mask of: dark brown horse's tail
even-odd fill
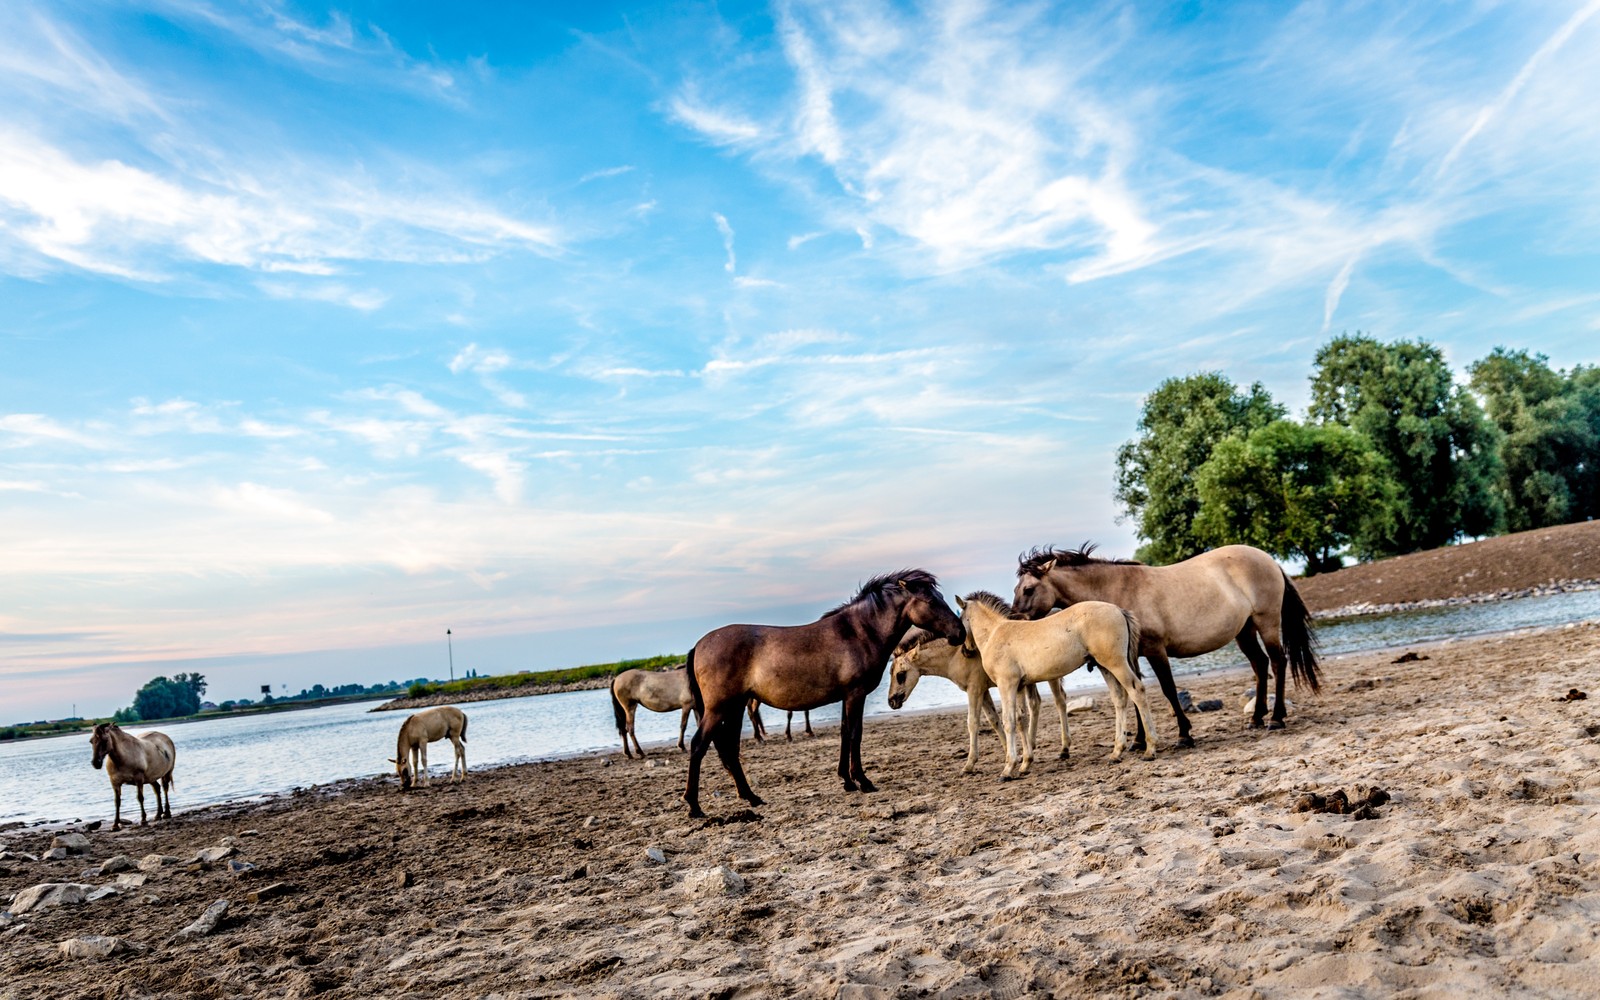
[[[610,684],[610,695],[618,734],[626,739],[626,715],[625,710],[618,697],[615,689],[617,681],[619,675],[613,675]]]
[[[1128,630],[1127,641],[1127,658],[1134,675],[1142,679],[1143,675],[1139,665],[1139,644],[1140,628],[1137,618],[1129,611],[1122,609],[1122,613]]]
[[[1281,627],[1284,644],[1293,677],[1297,686],[1304,685],[1314,692],[1320,690],[1320,683],[1317,671],[1316,654],[1317,641],[1312,628],[1312,616],[1286,572],[1284,578],[1284,593],[1281,614]]]
[[[695,673],[694,662],[695,647],[691,647],[686,657],[686,662],[685,666],[693,704],[693,709],[697,720],[702,719],[705,707],[702,693]]]

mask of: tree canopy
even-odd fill
[[[172,677],[158,676],[146,683],[135,695],[130,717],[119,711],[116,717],[118,721],[134,721],[181,717],[198,714],[202,697],[208,685],[200,673],[181,673]]]

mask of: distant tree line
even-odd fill
[[[132,705],[116,712],[112,718],[119,723],[126,723],[192,716],[201,712],[201,699],[207,688],[207,681],[199,673],[181,673],[171,677],[159,676],[146,683],[136,694]],[[407,681],[390,681],[368,685],[351,683],[330,687],[318,683],[295,694],[278,697],[265,696],[259,704],[274,705],[305,701],[398,694],[414,683],[427,683],[426,677]],[[215,707],[220,711],[227,712],[256,705],[251,699],[228,700]]]
[[[1312,399],[1304,421],[1294,421],[1258,382],[1243,390],[1218,371],[1164,380],[1145,400],[1136,437],[1118,449],[1115,496],[1143,542],[1136,555],[1144,561],[1164,565],[1229,542],[1255,545],[1282,559],[1303,560],[1307,575],[1338,568],[1346,554],[1365,561],[1445,545],[1460,539],[1581,521],[1600,515],[1600,367],[1579,365],[1568,371],[1551,369],[1545,356],[1499,348],[1468,367],[1468,385],[1457,385],[1439,348],[1425,341],[1382,342],[1361,334],[1336,337],[1317,352],[1311,376]]]

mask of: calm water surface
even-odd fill
[[[175,810],[269,795],[348,778],[393,773],[389,758],[404,712],[371,713],[372,701],[290,712],[164,726],[178,748],[174,793]],[[607,690],[601,690],[470,703],[467,755],[472,768],[619,748]],[[1317,628],[1324,654],[1351,652],[1600,618],[1600,590],[1492,603],[1321,621]],[[0,745],[0,823],[110,819],[112,804],[106,774],[91,768],[88,734]],[[947,681],[928,677],[914,691],[909,709],[964,706],[966,697]],[[644,744],[676,741],[678,714],[639,712],[637,729]],[[1190,674],[1245,663],[1235,646],[1176,664],[1177,673]],[[447,773],[451,757],[448,741],[430,747],[434,774]],[[1098,677],[1079,671],[1066,680],[1069,688],[1104,690]],[[887,681],[868,699],[868,715],[887,714]],[[770,731],[780,738],[785,714],[767,708],[763,715]],[[813,723],[837,723],[837,705],[812,712]],[[138,813],[131,787],[125,789],[124,816]]]

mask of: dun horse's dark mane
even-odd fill
[[[827,618],[841,613],[855,604],[866,601],[873,611],[879,610],[887,601],[887,591],[903,584],[908,589],[927,589],[934,597],[942,599],[936,578],[923,569],[906,569],[898,572],[886,573],[871,578],[862,585],[853,597],[827,612],[822,617]]]
[[[1020,555],[1017,575],[1042,575],[1045,565],[1053,561],[1056,566],[1073,567],[1089,565],[1144,565],[1136,559],[1107,559],[1091,555],[1098,546],[1092,542],[1086,542],[1076,549],[1062,549],[1051,546],[1036,547]]]
[[[993,593],[985,590],[979,590],[966,595],[964,599],[969,603],[976,602],[984,604],[1008,618],[1015,618],[1016,614],[1011,604]]]

